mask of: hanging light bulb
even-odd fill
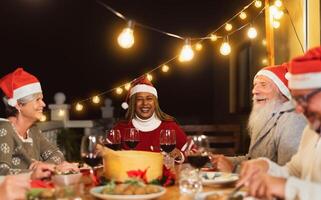
[[[247,14],[243,11],[242,11],[239,16],[242,20],[243,20],[247,18]]]
[[[266,46],[267,42],[266,43],[266,39],[263,39],[262,41],[262,45],[265,46]]]
[[[275,20],[276,18],[278,20],[282,18],[284,14],[285,13],[281,10],[277,10],[276,13],[275,12],[273,16]]]
[[[92,102],[96,104],[100,103],[100,99],[99,96],[95,96],[92,98]]]
[[[257,37],[257,30],[253,27],[251,26],[248,30],[247,34],[250,39],[253,39]]]
[[[165,73],[169,71],[169,66],[167,65],[163,65],[162,67],[162,71]]]
[[[283,4],[281,0],[275,0],[274,5],[280,8]]]
[[[129,20],[128,23],[127,27],[123,29],[123,30],[118,37],[118,40],[117,38],[119,45],[123,48],[131,48],[133,46],[134,42],[133,28],[134,24],[133,21]]]
[[[153,76],[151,74],[147,74],[146,76],[149,81],[152,81],[153,80]]]
[[[131,88],[131,84],[130,83],[126,83],[124,87],[127,91]]]
[[[198,51],[202,50],[202,46],[203,48],[202,44],[198,43],[195,45],[195,49]]]
[[[187,62],[193,59],[194,55],[194,53],[190,43],[190,39],[188,37],[186,40],[185,38],[185,43],[180,53],[179,57],[179,61],[182,62]]]
[[[265,65],[269,64],[268,63],[268,62],[267,58],[263,58],[262,60],[262,64]]]
[[[255,7],[260,8],[262,5],[262,1],[258,0],[256,1],[255,2]]]
[[[82,111],[83,109],[83,105],[79,103],[77,103],[76,106],[76,111]]]
[[[121,87],[117,87],[119,88],[116,88],[116,94],[120,95],[121,93],[122,95],[123,89]]]
[[[210,40],[214,42],[215,41],[218,39],[217,35],[213,34],[210,35]]]
[[[45,122],[47,119],[46,115],[44,113],[39,120],[42,122]]]
[[[276,16],[278,12],[278,8],[275,6],[273,5],[269,7],[270,13],[274,18],[275,14]]]
[[[227,40],[223,42],[220,48],[220,53],[225,56],[230,54],[231,50],[231,47],[229,43],[228,42],[228,38]]]
[[[280,26],[280,22],[275,20],[272,22],[272,26],[276,29],[278,29]]]
[[[225,28],[226,31],[231,31],[233,27],[232,24],[228,23],[226,23]]]

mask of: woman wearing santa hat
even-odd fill
[[[140,135],[140,140],[138,144],[135,149],[138,150],[149,151],[153,151],[160,152],[160,131],[166,129],[170,130],[174,130],[176,135],[176,149],[172,153],[174,157],[178,156],[182,159],[184,159],[183,154],[180,153],[187,140],[186,135],[176,122],[174,118],[163,112],[162,111],[159,106],[157,90],[145,76],[142,76],[134,81],[130,90],[128,94],[127,100],[129,101],[129,106],[127,102],[122,104],[123,109],[128,109],[126,116],[126,120],[121,122],[117,123],[114,129],[119,129],[121,133],[123,142],[126,129],[135,128],[139,131]],[[128,149],[128,147],[123,143],[122,149]]]
[[[4,100],[8,119],[0,121],[0,175],[15,174],[28,171],[34,169],[43,162],[59,165],[58,166],[62,169],[71,169],[76,170],[76,167],[64,161],[64,157],[61,151],[55,146],[49,143],[38,128],[33,124],[42,117],[45,104],[43,100],[42,90],[40,83],[36,77],[20,68],[0,79],[0,87],[5,95]]]

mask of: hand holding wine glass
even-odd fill
[[[128,148],[132,149],[131,150],[135,149],[138,144],[140,140],[140,135],[138,130],[134,128],[130,128],[125,130],[125,136],[124,141]]]
[[[93,173],[93,168],[99,165],[100,164],[102,159],[97,148],[97,146],[99,143],[100,142],[98,136],[92,135],[85,135],[87,136],[83,136],[81,146],[81,156],[84,162],[90,166],[91,168],[91,173]]]
[[[166,153],[165,157],[164,158],[164,163],[167,168],[172,168],[174,165],[174,158],[169,157],[169,153],[173,151],[175,149],[176,145],[176,137],[175,130],[168,129],[164,129],[160,131],[160,146],[162,151]]]
[[[207,138],[205,135],[196,135],[198,136],[193,136],[192,140],[194,144],[196,147],[196,149],[192,149],[187,152],[187,159],[188,161],[193,167],[198,169],[199,171],[203,166],[210,161],[209,156],[210,156],[208,139]]]

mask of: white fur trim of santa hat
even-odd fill
[[[14,107],[17,103],[17,100],[21,98],[25,97],[29,95],[37,93],[41,93],[42,91],[41,86],[39,82],[34,83],[28,84],[18,88],[13,91],[13,97],[7,100],[9,105]]]
[[[271,79],[277,86],[282,94],[286,96],[289,100],[292,98],[290,92],[288,88],[279,78],[276,74],[269,70],[263,70],[265,69],[261,70],[256,74],[256,76],[261,75],[265,76]]]
[[[157,90],[152,86],[144,84],[138,84],[134,86],[130,91],[130,96],[131,96],[137,93],[142,92],[147,92],[152,94],[156,97],[158,97],[157,94]]]
[[[321,72],[314,72],[314,73],[296,74],[290,74],[289,84],[289,88],[292,89],[308,89],[321,88]]]

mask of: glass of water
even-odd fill
[[[193,196],[198,193],[202,191],[202,181],[200,176],[199,175],[198,170],[189,166],[186,167],[180,171],[179,178],[179,186],[180,192],[182,195],[186,195]]]

